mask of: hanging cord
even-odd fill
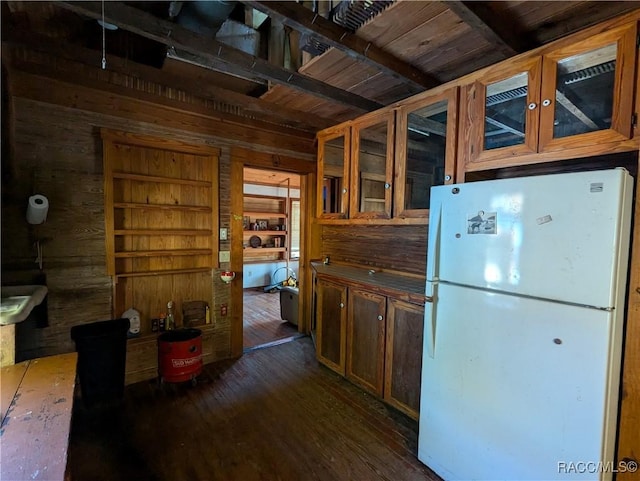
[[[101,5],[102,3],[102,20],[101,24],[102,30],[102,63],[101,61],[102,69],[105,70],[106,68],[106,47],[105,24],[105,13],[104,15],[105,8],[105,4],[104,0],[102,0]]]

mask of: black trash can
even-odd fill
[[[75,343],[78,354],[78,372],[83,403],[88,407],[100,402],[119,400],[123,399],[127,338],[127,332],[130,326],[130,321],[126,318],[121,318],[74,326],[71,329],[71,337]]]

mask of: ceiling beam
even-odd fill
[[[491,10],[480,2],[466,2],[454,0],[445,0],[442,3],[474,30],[478,33],[498,51],[502,53],[506,59],[533,48],[525,44],[521,38],[514,30],[512,23],[499,21]]]
[[[376,110],[383,105],[363,97],[289,70],[284,69],[271,64],[265,60],[249,54],[225,44],[202,36],[177,24],[166,21],[147,13],[119,2],[105,2],[104,20],[126,30],[176,49],[183,50],[202,59],[203,65],[220,61],[234,65],[255,76],[319,97],[366,111]],[[56,2],[55,5],[96,20],[102,18],[101,2],[77,2]]]
[[[288,1],[260,1],[248,0],[243,3],[265,13],[286,25],[300,32],[316,38],[325,43],[341,51],[350,57],[380,70],[386,74],[409,85],[419,92],[442,84],[439,80],[407,63],[339,25],[315,13],[299,3]]]
[[[106,71],[134,77],[171,88],[179,89],[202,98],[240,108],[245,113],[269,122],[281,124],[310,131],[316,131],[335,124],[335,120],[309,115],[305,112],[281,106],[272,102],[213,85],[209,82],[195,80],[187,76],[164,71],[115,56],[107,55]],[[8,27],[3,30],[3,45],[22,46],[55,57],[81,63],[89,66],[100,67],[101,61],[100,55],[97,51],[60,41],[53,38],[30,31]]]

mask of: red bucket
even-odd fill
[[[190,380],[195,383],[195,377],[201,373],[203,364],[202,359],[202,333],[200,329],[186,328],[165,332],[158,337],[158,365],[160,380],[162,382],[182,382]]]

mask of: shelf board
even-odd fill
[[[262,212],[246,211],[242,214],[246,217],[263,218],[287,218],[287,214],[283,213],[271,212]]]
[[[212,235],[212,231],[207,229],[116,229],[113,234],[117,236],[134,235],[138,235],[142,236],[146,235],[153,236],[167,235],[184,236],[208,236]]]
[[[178,211],[183,211],[202,212],[209,213],[212,211],[211,207],[207,206],[182,205],[164,204],[149,204],[143,203],[121,202],[113,202],[113,208],[147,209],[154,209]]]
[[[158,250],[136,251],[124,251],[115,253],[115,258],[130,258],[149,257],[172,256],[184,256],[207,255],[212,255],[212,249],[176,249],[174,250]]]
[[[250,252],[254,252],[257,254],[264,253],[285,252],[286,252],[286,247],[272,248],[253,248],[249,247],[244,249],[245,254],[246,253]]]
[[[200,267],[196,268],[192,268],[178,269],[168,270],[146,271],[137,272],[117,273],[116,278],[139,277],[155,276],[162,275],[183,274],[205,272],[210,272],[213,267]]]
[[[259,234],[266,235],[282,235],[286,236],[287,235],[287,231],[282,231],[268,230],[260,231],[247,230],[243,231],[244,236],[245,235],[261,235]]]
[[[207,181],[196,180],[157,176],[153,176],[142,174],[138,174],[123,172],[113,172],[112,174],[113,178],[131,180],[146,182],[163,183],[186,185],[201,187],[210,187],[212,186],[211,182]]]

